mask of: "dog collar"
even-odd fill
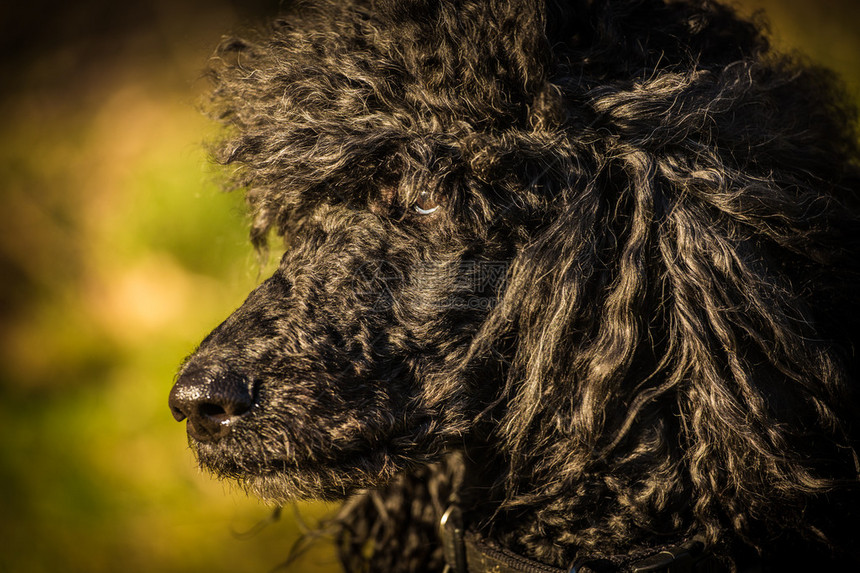
[[[440,532],[446,564],[445,573],[614,573],[618,572],[641,573],[718,573],[726,570],[726,566],[705,550],[704,543],[697,538],[675,545],[658,547],[646,555],[578,559],[567,569],[551,566],[525,557],[482,537],[476,532],[466,529],[463,524],[462,512],[457,505],[450,505],[440,520]],[[743,568],[744,573],[760,573],[760,566]]]

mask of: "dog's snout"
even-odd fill
[[[170,392],[169,403],[172,414],[177,421],[188,420],[187,427],[188,433],[198,441],[207,442],[216,441],[228,435],[234,423],[248,412],[253,405],[253,398],[249,382],[245,377],[216,368],[202,368],[185,369]]]

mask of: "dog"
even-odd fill
[[[214,155],[233,170],[230,186],[247,190],[253,244],[265,251],[272,233],[286,245],[278,270],[202,342],[181,368],[168,400],[202,467],[275,504],[297,499],[346,500],[334,523],[341,562],[350,571],[691,571],[848,570],[858,564],[857,355],[860,279],[860,161],[853,113],[831,73],[772,51],[759,27],[711,0],[321,0],[292,6],[266,30],[224,41],[211,61],[211,112],[227,127]]]

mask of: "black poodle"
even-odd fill
[[[856,571],[859,543],[857,398],[860,271],[860,162],[854,118],[830,73],[771,52],[758,27],[711,0],[324,0],[295,5],[264,34],[225,41],[212,61],[213,111],[230,129],[216,156],[235,169],[234,186],[245,189],[253,212],[252,239],[262,249],[272,229],[287,245],[279,269],[185,361],[169,401],[175,418],[186,419],[190,442],[202,466],[277,504],[296,498],[346,499],[334,526],[343,565],[353,571],[536,571]]]

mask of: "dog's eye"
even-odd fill
[[[434,212],[439,208],[439,204],[433,199],[432,194],[428,191],[423,191],[419,194],[414,206],[414,210],[421,215],[428,215]]]

